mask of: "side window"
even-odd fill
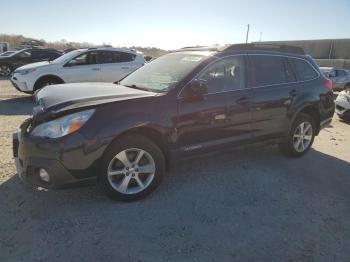
[[[31,57],[31,51],[22,51],[24,52],[20,52],[18,55],[18,57],[23,58],[27,58]]]
[[[284,57],[279,56],[259,55],[249,55],[250,60],[251,64],[252,86],[255,87],[286,83],[295,81],[295,76],[287,62]]]
[[[72,66],[84,65],[95,64],[97,63],[97,52],[88,52],[80,55],[71,60],[68,64]]]
[[[304,81],[311,80],[315,78],[317,78],[318,74],[312,66],[306,61],[302,59],[293,58],[289,58],[289,60],[293,66],[294,69],[297,74],[300,81]]]
[[[134,54],[122,52],[112,51],[100,51],[99,54],[99,63],[103,64],[106,63],[115,63],[128,62],[133,61],[136,57],[136,55]]]
[[[344,77],[345,75],[345,71],[341,70],[336,70],[338,71],[338,75],[336,76],[340,77]]]
[[[42,59],[45,60],[43,59],[47,59],[49,58],[48,53],[49,52],[38,50],[33,50],[32,53],[32,58],[35,59],[40,59],[38,60]]]
[[[215,63],[210,66],[206,69],[199,75],[198,79],[206,82],[208,87],[208,93],[210,94],[228,91],[243,89],[245,88],[245,75],[244,60],[243,56],[237,56],[235,57],[226,58]]]

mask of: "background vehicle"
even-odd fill
[[[340,118],[344,120],[349,121],[350,119],[350,88],[339,93],[335,101],[336,107],[335,111]]]
[[[72,51],[51,62],[44,62],[31,64],[17,69],[12,76],[11,81],[16,88],[20,91],[31,93],[47,85],[62,83],[85,82],[113,82],[118,81],[125,76],[135,70],[144,65],[145,61],[143,57],[130,50],[115,48],[92,48],[88,49],[81,49]]]
[[[5,51],[7,52],[0,53],[0,56],[9,56],[15,53],[17,51]]]
[[[62,55],[59,51],[52,49],[41,49],[36,48],[32,49],[24,49],[16,52],[7,56],[0,56],[0,76],[9,76],[15,69],[24,65],[36,62],[43,61],[50,61],[55,59]]]
[[[33,117],[22,124],[20,133],[14,135],[14,155],[18,172],[23,179],[44,187],[58,187],[63,184],[98,177],[101,187],[112,198],[126,201],[139,199],[150,193],[159,185],[167,164],[176,158],[259,141],[278,143],[282,152],[289,156],[298,157],[304,155],[310,148],[319,130],[330,122],[334,113],[332,82],[321,74],[315,62],[299,48],[282,46],[234,45],[221,50],[216,48],[188,49],[162,56],[124,78],[118,85],[86,83],[59,85],[44,88],[35,94],[36,104]]]
[[[1,53],[5,52],[9,50],[9,43],[7,42],[0,42],[0,53]]]
[[[320,68],[323,73],[330,79],[331,79],[333,83],[333,87],[334,91],[341,91],[345,89],[349,89],[350,91],[350,71],[345,69],[324,68]]]

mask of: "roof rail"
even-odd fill
[[[306,55],[303,49],[299,47],[295,46],[284,45],[257,43],[253,43],[255,44],[234,44],[227,47],[222,51],[225,52],[243,50],[255,50],[272,51],[283,52]]]
[[[172,51],[174,52],[191,51],[219,51],[220,49],[220,47],[218,46],[195,46],[191,47],[185,47],[175,50]]]

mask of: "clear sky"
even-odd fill
[[[337,38],[350,38],[350,0],[213,0],[204,0],[200,1],[190,0],[175,0],[171,1],[151,0],[138,1],[134,0],[119,1],[113,0],[3,0],[0,3],[0,33],[15,34],[22,34],[27,37],[42,38],[48,41],[55,41],[63,39],[70,41],[83,41],[98,44],[106,43],[118,46],[152,46],[167,49],[179,48],[185,46],[220,44],[245,42],[246,24],[251,24],[249,41],[258,41],[262,31],[262,40],[287,40]]]

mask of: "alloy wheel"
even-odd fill
[[[136,148],[131,148],[122,151],[115,156],[109,163],[107,173],[108,181],[115,191],[124,194],[136,194],[146,189],[151,183],[154,178],[156,169],[155,162],[153,158],[149,153],[144,150]]]
[[[9,76],[11,74],[11,70],[9,66],[5,65],[1,65],[0,68],[0,75],[3,76]]]
[[[293,137],[293,145],[295,150],[300,153],[303,152],[308,149],[312,141],[313,135],[313,131],[311,123],[310,123],[306,121],[301,123],[300,124],[296,129],[295,129]]]

